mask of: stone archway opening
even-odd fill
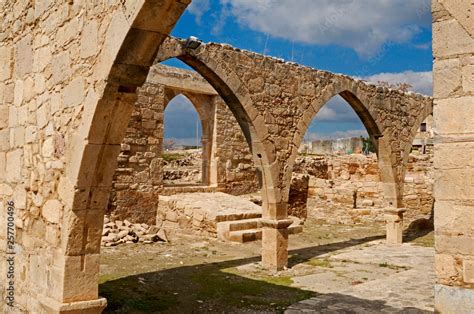
[[[376,133],[370,119],[366,119],[364,114],[358,111],[357,100],[355,96],[349,97],[348,92],[343,92],[348,100],[346,100],[338,94],[332,97],[314,116],[309,124],[298,151],[298,156],[295,161],[289,198],[289,214],[326,223],[351,225],[377,222],[384,223],[383,209],[385,206],[383,182],[379,171]]]
[[[404,218],[404,238],[409,240],[417,238],[428,246],[434,245],[434,236],[431,231],[434,231],[434,203],[435,201],[433,193],[434,177],[434,145],[433,141],[434,137],[433,119],[433,115],[429,114],[420,125],[413,137],[412,145],[406,150],[410,149],[405,162],[405,168],[402,201],[403,207],[407,209]]]
[[[163,183],[165,187],[175,186],[209,185],[207,170],[208,172],[210,160],[208,154],[209,149],[208,144],[212,145],[212,140],[209,128],[204,126],[205,122],[196,109],[200,104],[196,105],[184,94],[180,93],[176,95],[170,91],[172,99],[166,103],[163,115],[163,124],[159,126],[163,128],[163,135],[161,157],[163,160]]]

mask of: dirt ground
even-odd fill
[[[383,247],[383,225],[320,225],[310,220],[306,222],[304,233],[290,237],[290,250],[289,269],[276,274],[267,272],[259,266],[261,242],[243,244],[231,243],[190,233],[182,233],[168,243],[142,244],[132,244],[106,248],[102,248],[100,278],[100,295],[108,299],[108,306],[104,313],[195,313],[218,312],[262,312],[273,313],[284,312],[289,306],[301,301],[320,296],[321,294],[347,290],[355,286],[377,281],[413,269],[413,265],[399,261],[391,261],[385,251],[378,249],[379,261],[365,260],[357,261],[358,253],[369,249],[369,257],[378,248]],[[429,233],[406,244],[415,251],[424,250],[432,251],[432,234]],[[337,254],[346,254],[352,252],[348,258],[338,259]],[[430,296],[426,296],[425,303],[429,304]],[[292,311],[298,311],[298,303]],[[403,294],[396,298],[403,298]]]

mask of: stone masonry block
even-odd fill
[[[460,54],[470,53],[474,53],[474,40],[466,31],[462,26],[462,25],[455,20],[449,19],[450,20],[440,21],[433,24],[433,53],[436,58],[444,58]]]
[[[434,110],[434,123],[437,133],[441,135],[468,133],[474,133],[474,105],[473,107],[474,100],[474,96],[465,96],[451,99],[436,100]]]
[[[474,284],[474,259],[465,258],[463,261],[463,278],[464,282],[470,284]]]
[[[470,168],[474,168],[474,159],[468,154],[465,152],[474,152],[474,143],[464,142],[466,143],[437,143],[435,147],[436,151],[436,154],[434,154],[434,163],[435,169],[451,169]]]
[[[474,207],[468,204],[464,205],[461,204],[456,200],[449,201],[437,200],[436,205],[434,221],[435,229],[440,232],[447,233],[451,232],[454,230],[459,233],[469,235],[474,235]]]
[[[459,59],[449,59],[445,60],[441,60],[435,63],[434,66],[433,85],[434,83],[434,96],[438,98],[445,98],[449,96],[453,93],[458,90],[461,85],[461,76],[462,78],[461,69],[461,63]]]
[[[436,200],[474,200],[474,168],[467,168],[465,169],[452,169],[442,170],[440,169],[435,172],[435,182],[433,194]]]
[[[70,302],[86,300],[93,300],[98,298],[98,284],[97,284],[99,276],[99,254],[85,254],[87,255],[75,256],[66,256],[65,261],[64,293],[63,298],[63,302]]]
[[[436,233],[436,237],[435,246],[437,253],[454,254],[471,255],[474,251],[474,237],[466,236],[453,236]]]

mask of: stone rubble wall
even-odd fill
[[[138,89],[138,98],[127,128],[126,135],[122,142],[121,149],[118,159],[117,168],[114,175],[113,186],[107,211],[112,220],[123,220],[127,219],[133,222],[146,223],[151,225],[155,223],[156,217],[156,209],[158,197],[163,184],[163,161],[161,157],[163,141],[163,115],[165,103],[165,89],[163,85],[147,84]]]
[[[302,174],[293,174],[290,188],[288,206],[288,215],[300,218],[303,222],[308,216],[308,210],[307,206],[309,191],[309,184],[310,176]]]
[[[252,155],[243,133],[235,118],[227,106],[221,98],[216,98],[216,123],[215,130],[217,174],[217,182],[218,186],[225,186],[225,192],[234,195],[248,194],[259,190],[259,186]]]
[[[351,155],[320,155],[299,157],[296,161],[295,168],[296,173],[309,175],[308,199],[308,215],[328,222],[349,224],[361,222],[384,221],[383,184],[380,178],[377,157],[373,154],[367,156],[358,154]],[[423,218],[427,219],[431,217],[433,202],[432,188],[433,182],[433,155],[421,155],[417,153],[411,154],[407,166],[403,198],[403,203],[408,209],[405,215],[406,219],[406,225],[415,220]]]

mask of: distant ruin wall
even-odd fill
[[[383,184],[380,179],[377,159],[375,155],[323,155],[302,157],[298,158],[295,167],[295,173],[305,173],[309,174],[308,201],[308,216],[332,223],[340,223],[349,224],[363,222],[384,221]],[[433,182],[432,172],[433,168],[433,155],[412,154],[409,159],[406,172],[403,199],[404,206],[408,209],[405,215],[407,225],[414,220],[422,218],[430,218],[433,204],[432,188]]]

